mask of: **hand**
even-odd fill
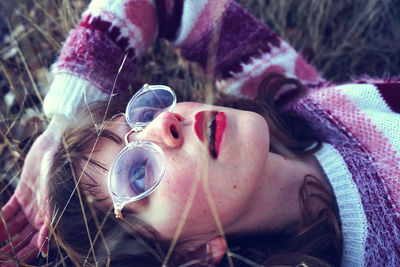
[[[40,253],[47,254],[47,246],[46,241],[49,234],[49,220],[46,215],[47,202],[45,188],[46,176],[49,165],[60,142],[62,133],[66,125],[66,118],[61,115],[55,115],[50,123],[48,128],[36,139],[26,157],[22,171],[19,183],[13,195],[5,205],[0,213],[0,243],[11,239],[12,241],[2,248],[0,252],[0,264],[6,262],[13,266],[18,260],[27,263],[34,259]]]

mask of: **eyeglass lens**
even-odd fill
[[[109,188],[114,201],[117,196],[117,201],[122,208],[125,204],[144,197],[151,193],[158,185],[164,174],[165,168],[164,155],[160,147],[154,143],[143,141],[134,141],[122,150],[114,161],[109,174]],[[176,99],[174,92],[169,88],[153,86],[144,86],[130,101],[127,106],[126,113],[126,118],[128,123],[132,128],[137,127],[143,129],[163,111],[172,111],[175,105]]]
[[[150,90],[142,93],[132,100],[127,107],[126,113],[127,121],[133,128],[136,123],[150,123],[157,115],[163,111],[168,110],[174,103],[175,96],[166,90],[158,89],[156,90]]]
[[[161,154],[150,148],[145,146],[137,145],[134,149],[130,149],[123,153],[117,158],[118,162],[112,170],[110,184],[112,191],[122,198],[130,198],[144,194],[155,185],[157,185],[161,177],[163,158]]]

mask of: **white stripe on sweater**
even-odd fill
[[[90,103],[97,101],[107,100],[110,97],[109,94],[103,93],[90,82],[66,73],[67,74],[60,74],[54,75],[54,79],[46,96],[43,103],[43,107],[45,114],[49,117],[56,113],[65,115],[72,120],[81,109],[86,106],[85,99]]]
[[[121,33],[117,40],[123,37],[129,38],[129,48],[135,48],[136,56],[141,56],[146,50],[148,48],[143,45],[142,29],[132,23],[127,18],[125,12],[125,5],[128,1],[101,0],[101,1],[92,0],[89,5],[88,9],[85,11],[84,16],[91,14],[90,15],[92,16],[90,22],[92,21],[94,17],[100,17],[102,20],[110,22],[112,25],[118,27],[121,31]],[[148,0],[146,1],[155,6],[154,0]],[[110,31],[112,28],[110,26]]]
[[[340,154],[332,145],[324,143],[319,151],[315,155],[328,178],[331,184],[336,197],[342,226],[343,242],[343,252],[342,265],[343,267],[352,266],[364,266],[365,245],[367,233],[367,220],[358,190],[352,178],[352,175],[349,171],[346,164]]]
[[[205,7],[208,2],[208,0],[186,0],[183,9],[181,22],[180,27],[178,31],[177,36],[174,42],[173,43],[174,45],[179,46],[188,36],[191,32],[197,21],[198,20],[201,13]]]
[[[260,75],[271,66],[277,66],[282,67],[285,71],[285,75],[290,78],[296,78],[294,71],[295,66],[295,62],[298,55],[294,49],[288,45],[285,41],[281,40],[281,45],[278,47],[271,46],[271,51],[256,55],[257,56],[252,57],[248,64],[241,64],[242,68],[241,72],[236,73],[232,73],[233,77],[228,79],[222,80],[218,80],[216,84],[217,88],[225,93],[234,95],[238,96],[242,96],[241,89],[244,83]]]

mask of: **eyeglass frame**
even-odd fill
[[[164,152],[159,145],[149,141],[140,141],[136,140],[132,141],[128,139],[131,134],[143,131],[157,116],[153,118],[151,122],[140,122],[134,123],[129,120],[129,108],[140,96],[149,91],[156,90],[165,90],[172,94],[173,100],[170,106],[160,112],[159,114],[165,111],[172,112],[175,108],[177,100],[175,92],[170,87],[163,85],[150,85],[146,83],[132,96],[128,103],[124,114],[125,120],[131,129],[124,137],[125,146],[118,154],[112,163],[108,175],[108,190],[114,205],[114,213],[117,219],[123,219],[122,210],[125,205],[141,199],[151,194],[158,187],[165,175],[166,164]],[[128,150],[134,149],[136,147],[146,147],[146,149],[155,150],[162,157],[162,164],[159,178],[157,180],[152,186],[142,193],[133,197],[122,197],[113,192],[111,188],[112,170],[122,156]],[[130,200],[122,200],[127,198]]]

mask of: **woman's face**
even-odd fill
[[[154,142],[162,148],[166,159],[166,167],[165,176],[155,191],[148,196],[138,201],[127,204],[122,213],[133,212],[138,216],[157,230],[163,239],[172,239],[186,208],[189,208],[181,236],[209,235],[218,234],[214,216],[211,209],[213,205],[226,232],[234,228],[240,219],[241,214],[245,212],[252,203],[252,198],[259,184],[266,165],[269,148],[269,137],[267,123],[261,116],[255,113],[220,107],[188,102],[178,103],[173,113],[165,112],[158,115],[143,131],[129,135],[129,140],[144,140]],[[101,138],[93,158],[103,164],[108,168],[119,152],[125,146],[124,142],[118,143],[106,138]],[[130,128],[122,115],[107,125],[107,128],[119,136],[122,140]],[[207,134],[207,125],[210,119],[210,114],[216,115],[215,149],[209,149]],[[107,173],[103,172],[98,181],[107,200],[100,205],[112,205],[107,189]],[[215,111],[219,114],[214,113],[203,111]],[[193,192],[193,197],[191,202],[191,192]]]

